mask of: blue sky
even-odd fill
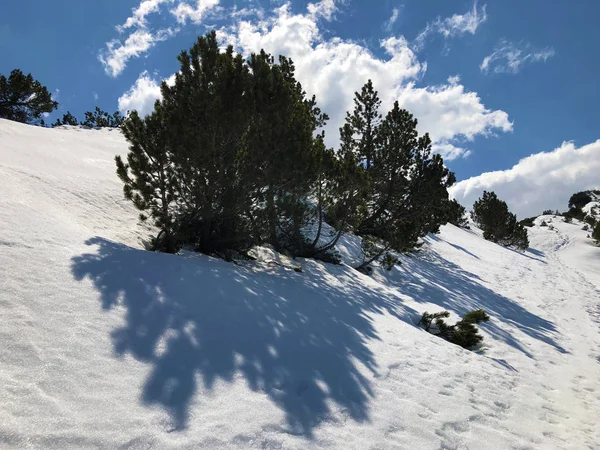
[[[177,54],[192,45],[197,36],[215,27],[221,39],[246,54],[264,47],[268,52],[288,54],[297,63],[298,77],[308,92],[314,95],[332,119],[326,131],[329,145],[336,146],[337,129],[352,101],[352,93],[371,77],[387,106],[397,99],[419,119],[421,130],[430,132],[437,148],[462,183],[455,190],[456,197],[468,204],[483,189],[495,189],[523,216],[543,206],[563,208],[564,201],[574,190],[599,187],[600,90],[598,86],[600,30],[596,23],[600,13],[599,1],[551,2],[544,0],[477,1],[467,0],[322,0],[285,2],[278,0],[125,0],[101,2],[22,0],[4,0],[0,17],[0,73],[7,74],[15,67],[31,73],[53,92],[60,104],[58,116],[69,110],[79,117],[97,105],[108,111],[134,109],[148,111],[158,93],[158,83],[178,70]],[[525,157],[538,153],[535,163]]]

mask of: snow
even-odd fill
[[[531,248],[522,254],[483,240],[478,231],[445,226],[438,235],[427,235],[423,249],[389,272],[377,270],[370,278],[348,267],[301,259],[302,273],[290,269],[287,261],[262,249],[263,259],[286,264],[232,264],[199,254],[167,255],[143,251],[141,241],[149,232],[137,223],[137,212],[122,196],[122,187],[115,174],[114,155],[127,153],[127,145],[118,130],[44,129],[0,120],[0,431],[0,448],[357,448],[472,448],[569,449],[600,448],[597,414],[600,409],[600,253],[578,221],[564,223],[560,217],[542,216],[530,230]],[[477,352],[466,351],[429,334],[415,325],[423,311],[450,310],[455,318],[476,307],[486,309],[492,320],[481,326],[485,347]],[[346,259],[356,255],[356,239],[344,235],[339,250]],[[539,226],[544,219],[554,228]]]
[[[590,202],[582,208],[583,212],[589,215],[596,216],[600,216],[600,201],[594,201]],[[598,198],[599,197],[594,194],[594,198]]]

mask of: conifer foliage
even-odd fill
[[[52,99],[52,97],[45,86],[33,78],[31,74],[26,75],[19,69],[13,70],[8,78],[0,74],[0,118],[29,124],[39,122],[44,113],[50,113],[58,107],[58,103]]]
[[[102,110],[97,106],[94,111],[89,111],[85,113],[85,119],[82,123],[82,125],[87,127],[94,128],[117,128],[121,126],[124,120],[123,116],[121,115],[119,111],[114,112],[112,115],[107,112]]]
[[[109,112],[104,111],[97,106],[93,111],[87,111],[85,114],[85,120],[81,122],[68,111],[63,115],[62,119],[57,119],[52,125],[52,127],[56,127],[65,125],[76,126],[80,125],[91,128],[118,128],[122,126],[125,120],[125,119],[118,110],[111,114],[107,113]]]
[[[407,110],[401,108],[397,101],[383,119],[378,112],[381,103],[370,79],[360,93],[355,93],[354,111],[347,114],[346,122],[341,131],[341,154],[359,166],[355,171],[363,173],[356,177],[357,182],[363,182],[362,197],[356,204],[360,212],[360,220],[355,232],[363,237],[365,257],[360,267],[366,266],[392,249],[402,253],[416,247],[418,238],[430,232],[437,232],[440,225],[448,222],[448,210],[450,206],[447,189],[455,182],[455,175],[446,168],[440,155],[432,154],[431,139],[427,133],[419,137],[416,120]]]
[[[451,314],[447,311],[443,311],[438,313],[430,314],[426,312],[422,315],[419,325],[423,327],[426,331],[449,341],[466,349],[470,349],[478,345],[483,339],[475,325],[480,323],[489,321],[490,317],[482,309],[470,311],[459,321],[453,325],[448,325],[445,321]]]
[[[594,228],[592,233],[592,237],[596,243],[596,244],[600,245],[600,222],[597,222]]]
[[[575,209],[580,210],[586,205],[593,200],[589,192],[583,191],[582,192],[578,192],[572,195],[569,200],[568,205],[569,209]]]
[[[141,212],[141,220],[150,219],[161,231],[152,244],[155,250],[177,252],[184,244],[204,253],[226,255],[234,251],[242,254],[254,244],[266,244],[296,256],[313,257],[331,261],[336,259],[334,246],[344,232],[353,232],[362,236],[367,247],[363,267],[387,254],[387,267],[395,260],[388,250],[404,251],[415,246],[418,238],[447,222],[449,204],[447,188],[454,182],[454,175],[445,168],[441,156],[431,154],[431,141],[428,135],[419,136],[416,130],[417,121],[397,104],[384,118],[380,112],[381,102],[370,80],[355,97],[355,108],[340,131],[341,143],[338,150],[326,148],[322,127],[329,118],[319,108],[315,98],[308,97],[295,77],[295,67],[290,59],[282,56],[277,59],[263,51],[245,59],[230,47],[221,51],[213,31],[200,38],[192,48],[179,54],[180,69],[173,84],[161,84],[162,99],[156,102],[152,114],[143,119],[134,111],[121,127],[131,146],[126,160],[116,156],[117,172],[124,184],[124,193]]]
[[[154,113],[142,120],[134,111],[122,128],[131,145],[126,162],[116,157],[118,173],[124,184],[124,192],[142,212],[142,220],[150,216],[161,232],[155,243],[156,249],[172,252],[187,244],[204,253],[219,253],[231,249],[243,252],[255,243],[269,243],[276,249],[291,248],[298,250],[302,243],[301,228],[307,222],[308,208],[306,201],[317,182],[324,151],[321,137],[314,132],[327,119],[317,107],[314,99],[307,98],[301,86],[294,78],[294,67],[291,61],[283,57],[276,63],[273,57],[263,52],[252,55],[248,63],[230,47],[221,52],[214,32],[199,39],[189,52],[182,52],[179,57],[181,68],[172,87],[165,83],[161,86],[162,100],[156,102]]]
[[[454,199],[448,203],[447,208],[447,218],[448,222],[458,227],[463,228],[469,228],[468,221],[466,214],[466,209],[459,203]]]
[[[66,125],[75,126],[79,125],[79,123],[77,119],[68,111],[67,112],[67,113],[63,115],[62,119],[57,119],[55,123],[51,127],[56,127]]]
[[[516,215],[510,212],[506,203],[498,198],[494,192],[483,191],[483,196],[474,203],[471,215],[475,223],[482,229],[484,238],[491,241],[507,247],[515,247],[519,249],[524,249],[528,248],[529,244],[527,232],[523,224],[517,222]]]

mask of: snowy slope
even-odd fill
[[[301,261],[303,273],[268,264],[240,267],[201,255],[165,255],[141,251],[140,237],[148,235],[137,223],[135,210],[122,198],[120,182],[114,174],[113,154],[126,152],[127,145],[117,130],[41,129],[0,120],[0,447],[13,448],[473,448],[600,448],[597,416],[600,409],[600,249],[592,245],[580,223],[567,224],[553,217],[554,230],[537,226],[530,229],[531,250],[521,254],[484,241],[477,232],[445,226],[440,234],[427,236],[424,250],[393,270],[367,277],[345,266],[333,266],[309,260]],[[458,314],[483,307],[493,319],[482,327],[485,347],[481,353],[469,352],[433,336],[414,325],[422,312],[446,309]]]

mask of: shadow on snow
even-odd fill
[[[232,382],[241,375],[252,390],[264,392],[286,414],[287,432],[312,437],[312,430],[331,412],[328,403],[334,403],[356,422],[369,421],[369,406],[373,393],[370,382],[363,374],[365,369],[376,374],[377,364],[367,344],[369,340],[379,340],[370,315],[388,313],[414,326],[420,314],[403,304],[391,289],[366,283],[356,271],[344,266],[333,266],[306,259],[302,274],[280,268],[269,271],[240,267],[203,256],[192,258],[143,251],[96,237],[85,243],[98,249],[72,259],[72,273],[77,280],[90,278],[99,292],[103,309],[108,311],[118,305],[125,308],[125,324],[112,332],[113,349],[118,356],[129,354],[153,368],[142,387],[141,401],[147,405],[157,404],[170,413],[176,430],[188,426],[190,405],[196,395],[198,379],[210,391],[217,380]],[[418,302],[430,302],[460,314],[481,307],[492,316],[492,321],[482,325],[494,337],[533,357],[514,337],[495,323],[494,318],[500,318],[530,336],[566,352],[551,336],[557,331],[552,323],[531,313],[516,303],[483,286],[477,277],[430,251],[417,258],[405,258],[401,266],[386,276],[402,295],[408,295]]]
[[[552,346],[561,353],[569,353],[554,338],[558,331],[553,323],[532,313],[519,304],[480,284],[480,277],[443,258],[435,252],[425,251],[418,258],[412,257],[405,258],[395,271],[386,276],[387,282],[418,302],[426,302],[435,304],[447,310],[453,311],[462,316],[467,312],[476,309],[484,309],[491,317],[491,321],[479,325],[484,328],[496,339],[503,341],[532,358],[534,357],[515,337],[498,325],[500,321],[513,326],[527,335]]]
[[[210,391],[217,380],[232,381],[242,375],[252,390],[263,392],[286,413],[287,432],[311,437],[312,429],[329,413],[328,401],[335,403],[351,418],[360,422],[369,420],[369,403],[373,393],[368,379],[361,373],[359,365],[374,373],[378,367],[366,343],[378,337],[368,313],[388,312],[404,320],[416,312],[405,309],[391,292],[367,287],[351,268],[327,265],[306,260],[303,275],[280,268],[274,272],[256,271],[205,257],[191,258],[142,251],[100,238],[93,238],[86,243],[97,247],[97,251],[73,258],[72,271],[76,280],[90,278],[99,292],[103,309],[110,310],[118,304],[125,308],[126,324],[111,333],[116,355],[130,354],[153,367],[142,389],[141,400],[144,404],[158,404],[170,413],[176,430],[188,426],[190,405],[198,388],[197,379]]]

